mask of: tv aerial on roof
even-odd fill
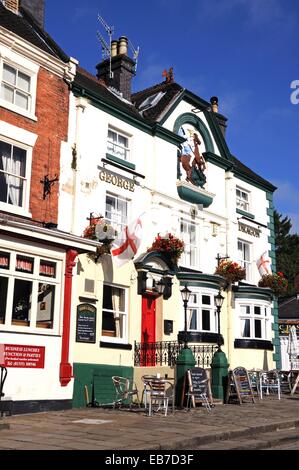
[[[133,59],[134,59],[136,64],[135,67],[135,72],[137,71],[137,67],[139,54],[140,50],[139,46],[135,49],[130,39],[128,39],[128,42],[133,54]]]
[[[103,59],[109,58],[110,62],[110,78],[113,78],[113,73],[111,67],[111,47],[112,37],[114,33],[114,26],[109,26],[105,20],[98,14],[98,20],[102,25],[106,31],[109,37],[109,46],[106,41],[99,31],[97,31],[97,36],[100,42],[102,47],[102,51]]]

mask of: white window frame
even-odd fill
[[[57,335],[59,331],[61,304],[61,286],[63,263],[62,259],[46,256],[42,254],[37,255],[30,252],[24,252],[22,249],[14,250],[1,246],[1,252],[9,253],[10,257],[10,264],[9,269],[0,268],[0,276],[4,278],[8,278],[8,282],[5,317],[5,322],[0,324],[1,330],[10,332],[13,331],[28,333],[37,333],[41,335]],[[29,326],[25,326],[13,324],[12,316],[15,280],[20,280],[32,282],[32,288],[31,317]],[[55,294],[53,310],[53,328],[44,328],[36,326],[37,318],[38,290],[39,283],[55,285]],[[16,260],[18,255],[24,257],[33,258],[34,264],[33,273],[20,272],[16,270]],[[51,277],[40,275],[39,270],[41,261],[43,261],[56,264],[56,268],[55,277]]]
[[[0,46],[0,85],[2,84],[3,78],[3,65],[4,63],[22,73],[30,77],[30,89],[29,93],[30,97],[29,102],[29,109],[27,110],[21,107],[2,98],[0,93],[0,106],[26,117],[37,122],[37,118],[35,114],[36,108],[37,79],[39,68],[38,66],[27,59],[22,57],[8,49]]]
[[[250,197],[251,193],[243,188],[236,186],[236,205],[237,209],[242,210],[249,213],[250,211],[251,204],[250,201]],[[247,195],[247,199],[243,196]],[[238,196],[238,192],[240,193]]]
[[[108,127],[107,138],[107,153],[115,157],[128,162],[131,162],[131,136],[111,126]],[[113,141],[109,140],[109,130],[117,135],[117,141],[118,143],[119,137],[121,137],[127,139],[127,146],[120,145],[120,144]],[[118,154],[117,151],[118,148],[122,150],[124,152],[124,156]],[[113,148],[109,148],[109,143]]]
[[[6,203],[0,201],[0,210],[3,210],[7,212],[28,217],[33,217],[29,210],[31,180],[32,158],[33,148],[37,139],[37,135],[30,132],[7,123],[3,121],[0,121],[0,140],[16,147],[26,150],[26,165],[25,180],[26,180],[22,207]]]
[[[103,288],[102,292],[103,292],[102,306],[101,329],[101,341],[104,342],[111,343],[128,344],[128,288],[124,286],[116,284],[105,282],[103,284]],[[125,300],[124,301],[125,308],[124,311],[119,311],[117,312],[113,310],[104,309],[103,305],[104,297],[104,285],[120,289],[124,291]],[[122,315],[123,319],[123,337],[111,336],[106,336],[102,335],[103,327],[103,311],[105,310],[112,314],[116,313]]]
[[[238,239],[237,241],[238,261],[238,262],[244,269],[245,267],[246,275],[245,281],[251,282],[252,278],[252,267],[251,269],[252,263],[252,245],[251,243],[247,241],[242,239]],[[249,258],[248,260],[244,258],[244,246],[245,244],[248,248],[249,254]],[[239,247],[239,243],[243,245],[242,252],[242,257],[238,256],[240,255]]]
[[[210,289],[203,290],[197,289],[192,287],[192,293],[189,300],[188,304],[187,313],[187,331],[191,332],[212,333],[217,333],[218,329],[217,318],[217,313],[214,298],[217,292]],[[209,310],[210,314],[210,330],[203,330],[202,319],[202,310]],[[195,312],[197,324],[197,328],[191,328],[191,321],[193,312]],[[210,296],[210,304],[204,304],[202,301],[202,296]],[[184,318],[183,314],[181,318]],[[196,297],[196,299],[193,298]]]
[[[263,340],[271,341],[271,327],[272,323],[271,304],[268,302],[264,302],[256,300],[249,300],[243,299],[237,302],[236,303],[236,308],[238,315],[237,329],[235,337],[238,339],[242,339]],[[250,330],[249,336],[244,336],[242,332],[244,328],[243,320],[249,320]],[[255,320],[261,321],[261,337],[257,337],[255,334]],[[256,315],[255,311],[255,307],[259,308],[261,313]],[[248,313],[245,312],[246,309]]]
[[[130,200],[123,196],[113,193],[109,191],[106,191],[105,202],[105,218],[113,227],[119,234],[123,229],[128,223],[129,217],[129,212]],[[113,215],[112,211],[110,215],[108,215],[107,207],[107,196],[108,196],[115,199],[117,207],[118,205],[118,201],[123,201],[126,205],[126,215],[124,218],[121,211],[116,210],[114,214]],[[122,215],[120,216],[122,220],[120,222],[117,220],[119,217],[119,213]]]
[[[198,246],[197,239],[198,241],[197,231],[197,227],[195,223],[184,218],[180,218],[180,231],[181,237],[185,244],[184,251],[180,260],[180,264],[187,267],[194,268],[198,267]],[[195,236],[195,240],[193,244],[191,244],[191,227],[194,227],[195,231],[194,230]],[[181,229],[183,224],[187,229],[185,232]],[[194,258],[194,263],[191,263],[192,253]]]

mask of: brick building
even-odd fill
[[[70,325],[72,317],[72,272],[77,253],[94,250],[93,243],[57,230],[58,210],[58,194],[60,171],[60,155],[62,143],[68,139],[69,87],[75,75],[76,61],[68,57],[44,31],[44,1],[28,0],[1,0],[0,5],[0,262],[0,362],[9,370],[4,387],[5,399],[14,406],[13,413],[44,409],[68,407],[72,396],[72,370],[69,345]]]

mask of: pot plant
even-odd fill
[[[229,260],[223,260],[221,261],[220,261],[219,265],[216,269],[215,274],[217,274],[225,278],[228,284],[231,284],[242,280],[246,278],[246,270],[237,263],[233,261]]]
[[[167,257],[176,265],[180,257],[184,251],[184,247],[185,245],[183,241],[172,234],[168,233],[164,235],[158,234],[155,239],[150,248],[148,248],[147,252],[151,252],[154,251],[162,253]]]
[[[83,237],[102,242],[102,245],[98,246],[95,254],[91,255],[96,262],[100,256],[104,254],[109,254],[112,247],[112,243],[116,237],[117,233],[115,229],[101,216],[97,217],[91,217],[89,226],[85,228],[83,233]]]
[[[288,282],[284,275],[284,273],[280,272],[275,273],[277,274],[264,274],[260,280],[258,284],[259,287],[267,287],[271,288],[271,289],[276,296],[278,296],[285,295],[287,291],[288,287]]]

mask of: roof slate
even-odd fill
[[[0,1],[0,26],[1,26],[27,41],[33,45],[64,62],[68,62],[69,58],[49,35],[44,30],[39,27],[30,14],[21,8],[19,15],[12,12],[4,7]]]

